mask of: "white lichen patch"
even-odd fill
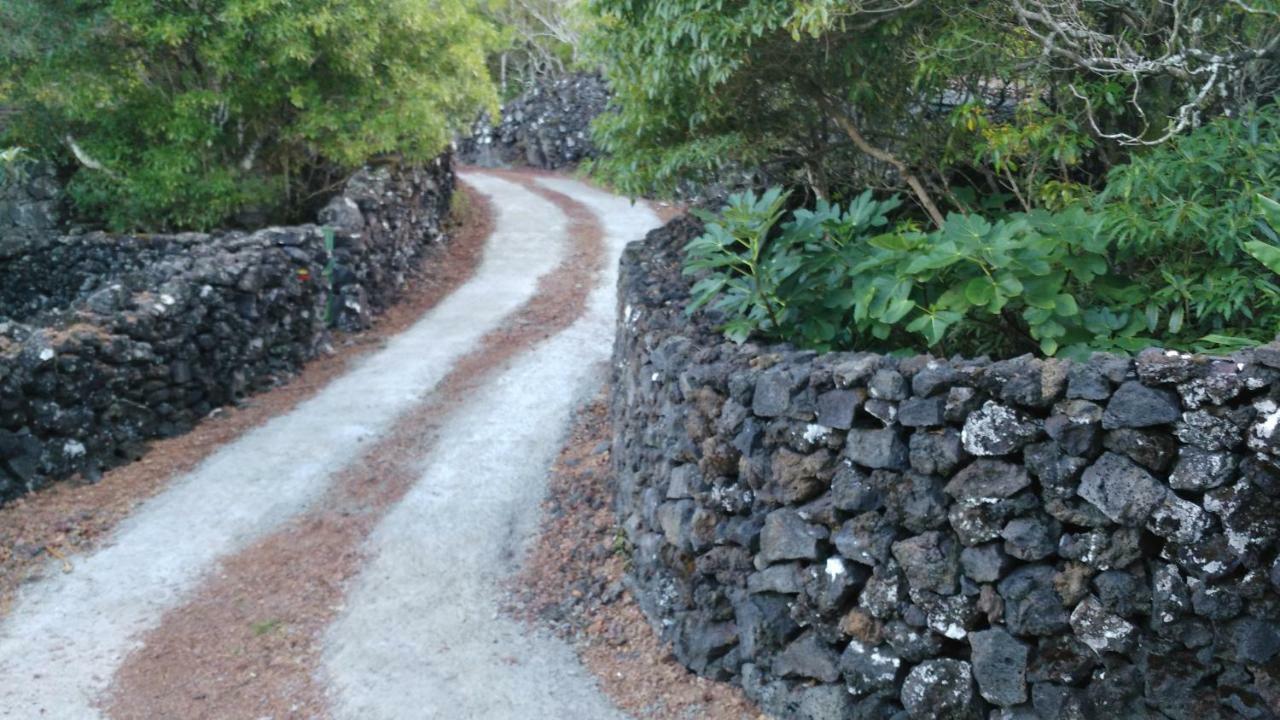
[[[1022,427],[1023,421],[1014,410],[988,400],[979,411],[969,416],[962,430],[961,439],[965,450],[976,456],[989,456],[999,453],[993,448],[1002,448],[1009,440],[1009,434]]]
[[[1242,499],[1250,496],[1250,485],[1247,481],[1241,480],[1234,486],[1234,492],[1222,493],[1217,492],[1206,494],[1203,502],[1205,509],[1225,519],[1240,510]],[[1224,523],[1223,533],[1229,547],[1236,553],[1240,555],[1246,554],[1252,545],[1257,544],[1257,539],[1228,523]],[[1220,572],[1223,568],[1220,562],[1218,569],[1210,572]]]
[[[802,436],[804,440],[810,443],[817,443],[825,440],[830,435],[831,429],[825,426],[817,424],[808,424]]]
[[[1070,615],[1070,624],[1076,636],[1097,653],[1122,650],[1129,642],[1134,634],[1135,628],[1131,623],[1116,615],[1107,612],[1095,597],[1089,596],[1082,601]]]
[[[1277,429],[1280,425],[1280,411],[1275,402],[1269,399],[1263,399],[1254,403],[1254,407],[1261,417],[1251,428],[1249,440],[1249,448],[1266,451],[1271,445],[1271,441]]]
[[[1187,544],[1197,542],[1209,527],[1209,518],[1199,506],[1170,493],[1161,504],[1157,506],[1148,520],[1147,527],[1151,532],[1178,543]]]
[[[1078,536],[1075,542],[1084,544],[1084,549],[1079,556],[1079,561],[1088,565],[1097,567],[1104,552],[1109,549],[1110,544],[1107,536],[1098,532],[1091,532],[1084,536],[1082,541]],[[1068,544],[1068,538],[1065,534],[1059,541],[1060,549]],[[1101,569],[1110,569],[1108,565]]]

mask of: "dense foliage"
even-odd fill
[[[949,26],[951,0],[934,3],[935,10],[909,12],[866,23],[829,14],[834,7],[825,2],[809,3],[756,0],[728,3],[717,0],[595,0],[591,5],[600,17],[600,30],[593,38],[616,94],[617,112],[601,118],[597,140],[609,155],[596,169],[616,185],[632,193],[670,190],[683,179],[711,180],[728,164],[775,167],[786,177],[801,178],[822,193],[863,184],[861,176],[880,174],[884,160],[862,155],[836,124],[857,122],[861,128],[878,127],[901,135],[921,155],[937,151],[937,139],[914,130],[936,121],[926,112],[910,112],[918,97],[941,94],[946,78],[919,75],[913,45],[903,40],[917,32],[935,36]],[[848,171],[869,161],[875,166],[855,175]]]
[[[753,333],[819,348],[928,349],[964,353],[1079,353],[1091,348],[1130,350],[1154,343],[1180,347],[1218,347],[1272,338],[1280,327],[1278,280],[1244,245],[1258,235],[1256,195],[1280,195],[1280,111],[1280,1],[1171,0],[1115,3],[1080,0],[590,0],[600,22],[592,41],[617,94],[614,112],[598,121],[598,142],[608,153],[594,170],[631,194],[670,190],[685,181],[715,180],[729,167],[754,169],[758,183],[790,190],[739,195],[689,250],[689,271],[702,274],[696,299],[725,313],[727,333],[739,340]],[[895,192],[894,199],[879,202],[866,190]]]
[[[735,196],[723,218],[710,221],[707,233],[688,246],[690,271],[712,270],[694,286],[694,308],[717,296],[716,307],[730,316],[725,332],[739,341],[756,332],[816,348],[899,348],[915,346],[973,351],[987,345],[1036,348],[1052,355],[1062,343],[1085,342],[1091,333],[1108,334],[1104,318],[1083,315],[1075,297],[1109,270],[1095,225],[1079,210],[1059,217],[1042,211],[990,222],[976,215],[949,215],[941,229],[926,234],[907,227],[888,228],[886,211],[898,203],[873,201],[868,193],[843,208],[820,201],[815,211],[799,210],[771,242],[757,239],[768,232],[767,212],[777,204],[777,190],[758,200],[751,194]]]
[[[1259,222],[1259,231],[1265,236],[1266,240],[1252,240],[1245,243],[1245,250],[1274,273],[1280,276],[1280,201],[1273,200],[1264,196],[1258,196],[1259,209],[1264,218]]]
[[[698,276],[692,310],[709,303],[725,317],[725,334],[739,342],[754,334],[816,348],[902,349],[925,348],[941,352],[1012,354],[1025,351],[1081,356],[1092,350],[1132,351],[1154,344],[1178,348],[1215,349],[1271,340],[1280,330],[1280,240],[1262,221],[1267,212],[1280,227],[1280,206],[1260,193],[1277,194],[1280,164],[1280,109],[1273,107],[1246,120],[1221,120],[1114,170],[1104,191],[1057,211],[1038,209],[986,218],[978,214],[950,213],[940,228],[923,233],[914,222],[892,222],[898,200],[876,201],[868,191],[844,207],[818,200],[815,209],[796,209],[786,221],[782,191],[734,195],[721,213],[705,213],[706,233],[687,247],[687,271]]]
[[[247,214],[277,218],[298,213],[353,167],[379,155],[394,153],[411,162],[433,157],[446,147],[456,126],[496,100],[484,62],[494,31],[469,0],[197,0],[182,3],[133,0],[8,0],[0,6],[0,103],[18,110],[8,130],[13,141],[77,166],[69,191],[81,213],[120,229],[205,228]]]
[[[1280,89],[1280,0],[1257,0],[1249,3],[1194,0],[1113,3],[1063,0],[591,0],[599,21],[592,43],[617,94],[616,112],[601,119],[597,140],[610,153],[595,169],[617,186],[636,194],[673,189],[682,179],[712,179],[726,166],[755,167],[764,178],[834,200],[849,200],[868,187],[905,191],[920,214],[939,226],[947,210],[971,212],[1006,201],[1024,211],[1062,203],[1102,184],[1110,167],[1124,163],[1131,148],[1186,133],[1208,118],[1261,104]]]

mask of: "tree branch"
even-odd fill
[[[871,145],[851,118],[839,106],[833,99],[824,94],[820,96],[820,103],[825,107],[832,118],[845,134],[862,153],[894,167],[912,190],[923,208],[937,227],[941,228],[946,220],[921,180],[916,176],[904,162],[888,151]]]
[[[74,137],[68,134],[64,139],[76,160],[83,166],[88,169],[101,172],[105,174],[112,179],[119,180],[120,176],[89,155],[77,142]]]

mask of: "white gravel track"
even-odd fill
[[[460,357],[534,294],[538,278],[556,267],[567,251],[567,219],[555,205],[510,181],[472,172],[465,180],[492,199],[497,212],[495,231],[474,277],[383,348],[300,406],[229,444],[133,513],[98,552],[73,559],[74,573],[52,573],[23,589],[11,613],[0,622],[0,718],[90,720],[101,716],[93,706],[122,660],[166,610],[183,601],[216,563],[312,507],[331,485],[332,479],[438,383]],[[614,282],[610,272],[593,294],[589,315],[530,354],[472,399],[447,428],[422,482],[382,525],[374,542],[375,559],[354,588],[348,611],[330,634],[327,667],[342,717],[393,718],[606,718],[614,716],[567,648],[494,616],[496,581],[513,569],[524,540],[535,526],[545,475],[576,399],[600,380],[596,365],[609,354]],[[607,220],[611,270],[621,246],[658,223],[649,211],[568,181],[545,181],[589,204]],[[506,655],[521,658],[515,666],[494,661]]]
[[[324,665],[336,718],[355,720],[543,718],[561,720],[606,720],[623,717],[591,682],[569,645],[539,634],[499,613],[500,583],[517,568],[538,521],[548,471],[566,434],[572,409],[599,389],[610,352],[613,329],[617,260],[625,244],[658,225],[658,218],[647,208],[568,180],[543,179],[538,182],[588,206],[604,223],[608,268],[590,295],[586,313],[569,328],[535,347],[466,402],[444,428],[419,482],[375,530],[368,547],[372,558],[352,586],[345,611],[327,633]],[[502,214],[513,208],[503,188],[477,184]]]

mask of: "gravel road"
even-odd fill
[[[592,214],[605,252],[602,270],[581,277],[589,286],[585,306],[568,326],[525,344],[454,403],[419,461],[419,478],[377,521],[359,549],[364,562],[347,585],[335,619],[315,640],[322,649],[320,667],[298,667],[323,685],[328,707],[320,715],[336,718],[621,718],[584,670],[570,647],[499,615],[500,584],[516,570],[538,519],[546,472],[564,436],[572,408],[600,388],[611,344],[616,260],[624,245],[659,224],[648,208],[563,178],[468,171],[462,178],[492,201],[496,226],[474,276],[404,332],[304,403],[230,443],[140,507],[98,551],[72,559],[73,573],[51,572],[23,589],[9,614],[0,621],[0,717],[82,720],[109,716],[102,708],[121,664],[147,649],[147,639],[174,609],[191,603],[228,559],[290,523],[324,511],[337,477],[362,461],[364,450],[395,431],[463,360],[547,290],[540,281],[571,258],[569,205]],[[147,698],[127,698],[123,706],[145,707]]]

